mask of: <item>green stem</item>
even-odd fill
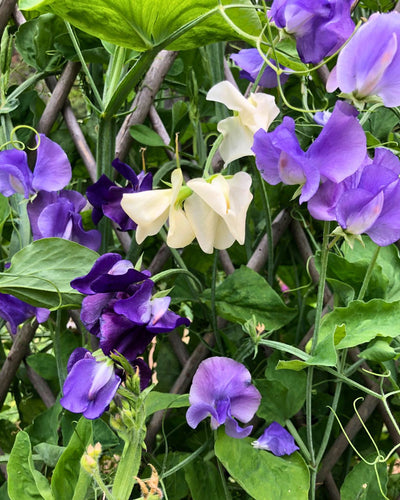
[[[206,178],[212,175],[213,174],[212,169],[212,161],[223,139],[223,135],[221,134],[220,134],[215,141],[213,145],[207,158],[206,163],[204,168],[203,177]]]
[[[365,294],[368,287],[369,282],[372,275],[373,270],[379,254],[381,247],[377,245],[375,249],[374,253],[370,262],[367,270],[360,290],[358,296],[358,300],[363,300]]]
[[[273,287],[274,277],[274,248],[273,241],[272,220],[270,207],[268,195],[266,188],[264,179],[263,179],[260,171],[256,167],[256,170],[261,188],[262,200],[266,218],[266,224],[267,246],[268,252],[267,269],[267,273],[268,283]]]
[[[122,47],[116,46],[114,53],[111,57],[105,80],[103,96],[105,105],[106,106],[115,92],[118,86],[119,81],[120,81],[124,66],[126,53],[126,49]]]
[[[106,499],[109,500],[116,500],[115,498],[108,489],[101,477],[99,470],[98,469],[93,473],[93,477],[96,482],[104,494]]]
[[[62,388],[67,375],[65,364],[62,358],[61,337],[60,339],[61,333],[61,317],[62,313],[60,309],[56,312],[56,326],[54,334],[54,350],[56,361],[57,372],[60,386]]]
[[[291,433],[300,449],[304,456],[306,460],[310,462],[311,460],[310,454],[308,449],[304,442],[297,431],[296,427],[293,424],[289,418],[288,420],[286,420],[285,424],[289,432]]]
[[[211,296],[211,314],[212,326],[218,349],[220,355],[223,355],[224,352],[222,343],[221,338],[218,331],[217,325],[216,302],[215,297],[216,287],[217,271],[217,267],[219,251],[216,248],[214,251],[214,257],[212,271]]]

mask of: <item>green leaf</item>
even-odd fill
[[[166,147],[166,145],[160,136],[153,130],[145,125],[138,124],[130,127],[130,134],[136,141],[140,143],[148,146],[159,147]]]
[[[213,463],[209,461],[205,461],[200,459],[190,463],[185,468],[185,479],[190,489],[192,500],[220,500],[225,497],[223,486],[221,482],[221,478],[217,469]]]
[[[59,446],[52,444],[44,443],[40,443],[34,447],[34,451],[38,454],[45,464],[53,468],[55,467],[61,455],[64,451],[66,447]]]
[[[188,394],[179,395],[175,394],[152,391],[148,395],[145,400],[146,416],[147,417],[158,411],[171,408],[180,408],[189,406],[189,398]]]
[[[356,465],[346,477],[340,491],[340,496],[341,500],[377,500],[385,498],[380,490],[377,477],[378,476],[384,493],[386,494],[386,489],[388,476],[386,463],[380,463],[376,465],[376,468],[362,461]],[[377,457],[372,455],[366,459],[371,462]]]
[[[103,449],[111,448],[112,447],[117,446],[120,442],[119,438],[105,422],[99,418],[93,421],[93,442],[95,443],[100,442]]]
[[[196,2],[189,0],[151,0],[116,0],[112,2],[105,0],[21,0],[20,9],[38,9],[50,11],[58,15],[80,29],[99,38],[118,45],[140,51],[148,50],[156,46],[164,46],[169,43],[171,35],[185,25],[194,21],[218,6],[218,0],[200,0]],[[174,50],[183,50],[198,47],[211,42],[236,39],[239,37],[226,22],[218,11],[194,26],[174,43],[167,48]],[[240,4],[247,8],[226,9],[226,13],[234,23],[247,33],[258,35],[261,29],[261,24],[250,0],[222,0],[222,5]]]
[[[296,311],[286,306],[280,297],[271,287],[265,279],[256,272],[242,265],[242,267],[226,278],[222,284],[217,287],[215,296],[216,308],[218,315],[230,321],[242,324],[248,320],[254,315],[257,322],[263,323],[267,331],[276,330],[289,323],[296,314]],[[211,299],[211,291],[207,290],[203,292],[202,298],[209,304]]]
[[[275,353],[268,359],[268,363],[265,375],[265,379],[254,381],[262,396],[261,403],[257,412],[258,416],[264,419],[268,422],[276,421],[284,426],[286,420],[290,418],[298,412],[302,407],[304,403],[306,395],[306,373],[297,373],[287,370],[276,370],[276,366],[278,362],[279,354]]]
[[[393,302],[389,302],[379,299],[375,299],[366,303],[359,301],[353,301],[348,307],[338,308],[323,317],[321,324],[320,335],[321,343],[335,332],[337,326],[344,325],[345,331],[345,336],[337,343],[336,348],[339,349],[354,347],[367,342],[379,336],[395,338],[399,335],[398,325],[400,321],[400,301]]]
[[[70,282],[77,277],[87,274],[98,257],[96,252],[74,242],[59,238],[47,238],[35,241],[18,252],[12,258],[10,268],[0,276],[0,293],[8,293],[37,307],[56,308],[61,304],[71,306],[78,306],[82,299],[82,295],[70,287]]]
[[[271,453],[263,450],[255,449],[251,446],[252,438],[236,439],[228,437],[221,427],[218,431],[218,437],[215,444],[215,453],[229,473],[254,500],[275,500],[280,499],[307,500],[309,487],[309,472],[307,466],[299,453],[295,453],[289,456],[277,457]]]
[[[29,433],[32,444],[36,445],[43,442],[56,445],[58,441],[58,421],[62,408],[58,401],[51,407],[41,413],[34,419],[32,424],[25,428],[28,433]]]
[[[71,500],[74,496],[75,486],[78,482],[81,471],[80,460],[87,447],[92,441],[92,422],[82,417],[81,417],[69,442],[67,447],[61,456],[54,471],[51,484],[53,493],[57,500]],[[88,479],[87,486],[89,486],[91,479],[89,475],[85,473]]]
[[[50,486],[46,478],[35,469],[32,458],[31,446],[28,433],[20,431],[17,435],[13,448],[11,452],[7,468],[8,478],[8,493],[11,500],[53,500],[53,496],[51,492]]]
[[[390,345],[392,339],[381,339],[377,338],[370,343],[368,347],[359,354],[361,358],[373,361],[381,362],[386,361],[393,359],[397,359],[400,355]]]
[[[55,358],[53,355],[46,353],[39,352],[31,355],[26,358],[26,360],[28,365],[38,374],[42,377],[47,380],[57,379],[57,367]]]

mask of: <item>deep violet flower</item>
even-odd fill
[[[65,187],[69,182],[71,178],[71,167],[67,156],[60,146],[46,137],[44,134],[40,134],[40,141],[36,151],[37,156],[35,166],[33,172],[29,169],[26,152],[16,149],[5,150],[0,152],[0,191],[4,196],[8,197],[16,193],[23,194],[26,199],[34,193],[42,190],[49,191],[57,191]]]
[[[285,28],[286,32],[293,35],[296,40],[296,45],[300,58],[303,62],[316,64],[320,62],[326,57],[335,53],[351,35],[354,29],[354,23],[350,16],[350,8],[353,0],[273,0],[270,12],[270,17],[278,28]]]
[[[365,24],[356,32],[354,36],[339,54],[336,66],[330,74],[327,84],[327,92],[333,92],[338,86],[345,94],[351,94],[357,99],[362,99],[368,96],[375,95],[381,97],[385,106],[390,107],[400,106],[400,14],[396,12],[382,14],[373,14]]]
[[[79,212],[86,206],[86,200],[79,192],[73,191],[63,190],[59,193],[43,191],[40,191],[34,199],[28,204],[27,208],[33,236],[33,240],[50,237],[58,237],[70,240],[97,251],[101,243],[101,233],[95,229],[87,231],[82,228],[82,218]]]
[[[230,436],[236,438],[245,438],[252,432],[252,425],[241,428],[235,419],[236,418],[242,422],[248,422],[253,417],[259,406],[261,398],[259,391],[251,384],[251,376],[249,372],[241,363],[225,357],[212,357],[203,361],[199,366],[194,376],[189,396],[190,406],[186,414],[188,425],[195,429],[200,421],[211,415],[211,428],[215,429],[225,423],[225,432]]]
[[[234,63],[241,68],[239,76],[254,83],[264,63],[264,60],[257,48],[241,49],[239,52],[230,56]],[[262,87],[267,88],[273,88],[278,86],[278,81],[276,72],[271,68],[268,65],[263,72],[258,84]],[[285,84],[290,74],[284,73],[280,75],[280,81],[281,85]],[[270,61],[276,66],[276,61],[272,60]]]
[[[63,387],[63,396],[60,400],[60,404],[66,409],[74,413],[81,413],[88,419],[96,419],[106,410],[114,396],[121,382],[121,378],[115,372],[114,364],[111,359],[107,358],[98,350],[93,356],[88,350],[82,348],[77,348],[73,352],[70,357],[67,368],[68,374]]]
[[[125,212],[121,207],[121,201],[124,193],[132,193],[150,190],[152,189],[152,173],[140,172],[138,176],[131,168],[117,158],[113,160],[112,165],[127,181],[126,187],[121,187],[114,183],[104,174],[99,178],[99,180],[87,189],[87,197],[89,201],[93,206],[92,219],[96,225],[104,215],[118,224],[122,231],[127,231],[132,229],[136,229],[137,225]]]
[[[263,130],[256,132],[252,149],[256,156],[256,164],[264,179],[270,184],[275,185],[281,182],[290,185],[302,185],[300,203],[307,201],[313,197],[318,189],[321,181],[327,179],[336,183],[340,182],[355,172],[364,160],[366,153],[366,139],[365,134],[356,117],[358,112],[350,105],[342,101],[337,101],[333,111],[322,131],[306,152],[302,150],[295,134],[295,121],[289,117],[284,117],[283,122],[272,132],[267,132]]]
[[[272,422],[270,426],[266,428],[261,436],[257,440],[252,442],[254,448],[270,451],[277,456],[289,455],[299,449],[295,443],[292,435],[277,422]]]
[[[11,295],[0,293],[0,317],[9,323],[11,333],[16,335],[18,325],[35,316],[38,322],[41,323],[47,320],[50,314],[50,310],[43,308],[37,308]]]
[[[367,157],[358,171],[340,183],[327,182],[322,184],[316,195],[308,202],[308,209],[314,218],[325,220],[337,220],[342,229],[348,234],[359,235],[365,233],[379,246],[385,246],[397,241],[400,237],[400,161],[393,153],[383,148],[377,148],[373,161]]]

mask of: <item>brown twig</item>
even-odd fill
[[[17,1],[18,0],[2,0],[0,4],[0,40],[1,38],[10,18],[16,5]]]
[[[33,386],[47,408],[52,407],[56,401],[56,399],[45,379],[43,379],[40,375],[36,373],[34,369],[28,365],[25,360],[25,366],[28,377]]]
[[[156,57],[145,76],[140,88],[135,97],[131,107],[132,113],[126,117],[120,130],[117,135],[116,142],[116,156],[121,159],[125,158],[129,150],[131,144],[133,140],[129,132],[129,128],[133,125],[143,123],[149,113],[150,109],[166,75],[173,63],[178,53],[173,51],[162,50]]]
[[[27,322],[19,331],[16,336],[13,344],[0,372],[0,409],[3,405],[11,383],[23,359],[27,354],[29,345],[35,334],[38,324],[36,320],[35,319],[32,324]]]

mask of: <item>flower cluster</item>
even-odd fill
[[[82,224],[82,219],[80,213],[86,205],[86,201],[82,195],[75,191],[62,189],[71,181],[71,166],[65,153],[60,146],[42,134],[39,134],[36,152],[36,162],[33,172],[29,169],[27,154],[23,151],[16,149],[5,150],[0,152],[0,191],[4,196],[8,197],[18,193],[28,199],[32,196],[27,208],[33,236],[33,240],[49,237],[58,237],[76,242],[97,251],[101,242],[101,234],[96,230],[84,231]]]
[[[106,356],[116,352],[124,356],[131,365],[138,368],[140,376],[140,385],[142,389],[148,386],[151,375],[150,369],[143,359],[139,358],[156,334],[169,332],[181,325],[189,325],[190,321],[169,310],[170,297],[152,297],[153,282],[148,271],[140,272],[135,269],[130,261],[124,260],[119,254],[110,253],[100,256],[88,274],[72,281],[71,286],[87,296],[82,301],[81,319],[88,331],[99,338],[100,355],[94,358],[88,352],[81,356],[83,351],[73,354],[70,362],[71,368],[64,387],[64,399],[60,403],[67,408],[82,408],[81,404],[90,400],[95,406],[95,411],[102,407],[101,414],[116,392],[117,380],[112,365]],[[87,381],[80,394],[81,399],[77,401],[72,390],[74,379],[85,376],[85,373],[91,373],[93,381]],[[85,413],[86,418],[97,418],[89,416]],[[67,400],[68,407],[63,404]],[[95,402],[98,397],[100,402]],[[104,404],[105,399],[109,400]]]
[[[240,244],[244,244],[245,234],[245,223],[247,210],[253,196],[250,191],[251,179],[250,175],[244,172],[237,173],[231,179],[218,174],[208,179],[199,178],[188,181],[184,187],[181,169],[177,169],[172,172],[171,179],[171,188],[124,194],[121,202],[121,206],[137,225],[136,234],[137,243],[141,243],[147,236],[157,234],[163,225],[168,220],[169,228],[167,238],[167,243],[170,247],[177,248],[186,246],[196,237],[203,251],[211,254],[214,248],[221,249],[229,248],[236,239]]]
[[[30,318],[36,317],[38,323],[42,323],[46,321],[50,315],[50,311],[45,308],[37,308],[11,295],[2,293],[0,295],[0,317],[9,323],[10,332],[14,335],[17,333],[18,326]]]

